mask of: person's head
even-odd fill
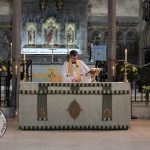
[[[78,59],[78,52],[75,50],[71,50],[70,53],[70,59],[72,62],[76,62]]]
[[[52,27],[53,26],[53,22],[51,21],[48,23],[48,27]]]

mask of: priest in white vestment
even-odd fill
[[[91,81],[91,77],[87,77],[85,76],[89,71],[90,70],[88,66],[81,60],[78,60],[78,55],[77,51],[73,50],[71,51],[70,52],[70,57],[69,61],[64,62],[63,66],[62,67],[62,82],[85,82],[90,83]]]

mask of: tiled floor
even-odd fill
[[[8,127],[6,132],[0,140],[0,150],[110,150],[150,150],[150,119],[136,119],[131,120],[131,126],[129,130],[119,130],[113,131],[109,130],[85,130],[79,131],[81,130],[69,130],[65,131],[59,130],[49,131],[51,130],[41,131],[35,131],[27,130],[29,131],[19,130],[18,128],[16,119],[10,119],[9,117],[8,122]]]

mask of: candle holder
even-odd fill
[[[124,76],[123,82],[128,82],[127,75],[127,68],[126,67],[127,61],[125,61],[124,64],[125,71]]]
[[[24,75],[23,82],[27,82],[27,61],[25,60],[23,61],[24,69]]]
[[[17,107],[17,93],[16,95],[17,91],[17,80],[18,76],[19,75],[15,74],[15,85],[16,85],[14,89],[15,90],[14,94],[15,92],[14,96],[15,100],[15,110],[16,110]],[[17,117],[16,112],[16,111],[15,112],[15,117]]]
[[[90,62],[93,63],[92,54],[93,48],[93,44],[91,44],[91,55]]]
[[[115,79],[115,75],[112,75],[112,80],[114,83]]]
[[[67,54],[69,54],[69,41],[68,44],[68,49]]]

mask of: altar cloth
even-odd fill
[[[54,83],[46,82],[42,83],[32,82],[21,82],[19,90],[19,123],[18,125],[20,129],[25,129],[29,130],[38,129],[96,129],[127,129],[130,127],[131,113],[131,101],[130,84],[122,82],[88,83]]]

